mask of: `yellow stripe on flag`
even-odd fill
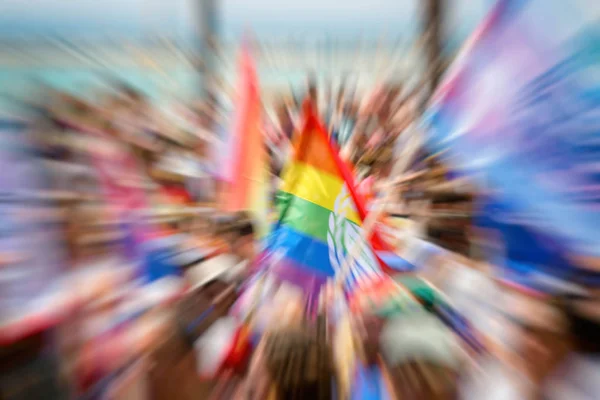
[[[291,162],[286,169],[283,179],[283,185],[281,190],[295,196],[311,202],[329,210],[334,212],[334,206],[336,199],[340,193],[344,183],[342,179],[307,164],[300,162]],[[345,217],[349,220],[357,224],[361,224],[360,218],[354,209]]]

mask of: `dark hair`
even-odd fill
[[[239,225],[238,228],[238,233],[239,237],[244,237],[254,235],[254,227],[251,221],[245,221],[245,222]]]
[[[314,331],[301,328],[299,329],[290,329],[275,333],[267,338],[265,353],[267,369],[275,385],[278,399],[307,399],[324,400],[332,398],[332,384],[331,380],[334,373],[331,351],[326,341]]]
[[[254,235],[255,229],[248,213],[243,211],[236,214],[234,214],[221,221],[217,222],[216,231],[217,235],[230,235],[233,242],[243,238]]]
[[[565,313],[568,319],[570,331],[576,350],[583,353],[596,355],[600,353],[600,344],[598,339],[600,336],[600,322],[591,319],[583,315],[571,304],[567,304],[565,308]]]

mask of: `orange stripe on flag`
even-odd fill
[[[305,143],[301,151],[300,147],[303,143],[296,143],[295,148],[294,159],[310,165],[318,169],[341,178],[339,170],[328,148],[325,138],[316,131],[311,131],[311,132],[303,136],[307,143]]]
[[[296,136],[294,144],[294,149],[293,160],[305,163],[330,174],[341,178],[340,170],[335,160],[330,146],[329,139],[323,127],[312,110],[307,110],[306,120],[303,127],[302,134]]]

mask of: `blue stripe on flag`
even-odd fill
[[[319,240],[316,240],[309,236],[303,234],[287,226],[281,225],[277,231],[277,236],[274,242],[270,247],[277,250],[282,256],[289,259],[295,263],[301,265],[306,268],[327,276],[334,276],[335,272],[329,258],[329,250],[328,245]]]
[[[333,257],[336,265],[332,265],[329,246],[325,243],[312,237],[303,234],[286,225],[280,225],[277,229],[277,234],[270,234],[267,252],[275,252],[289,263],[290,262],[298,268],[314,273],[321,278],[324,276],[331,277],[344,268],[349,254],[345,249]],[[382,274],[377,261],[368,243],[364,241],[362,250],[352,262],[348,272],[343,278],[346,291],[351,292],[361,283],[370,282]],[[360,240],[356,231],[352,236],[352,242]]]

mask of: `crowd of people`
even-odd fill
[[[39,224],[32,232],[52,234],[38,240],[53,251],[42,254],[38,270],[31,261],[23,277],[10,276],[0,283],[11,295],[2,300],[2,312],[19,333],[5,339],[1,399],[38,398],[48,388],[20,378],[55,374],[53,381],[70,384],[62,393],[55,384],[51,398],[96,398],[98,385],[134,360],[149,356],[156,365],[150,374],[152,394],[158,398],[291,399],[370,398],[425,399],[526,398],[590,399],[596,396],[598,312],[585,282],[540,272],[527,283],[536,289],[525,291],[503,277],[494,263],[498,245],[504,246],[510,262],[526,262],[509,239],[497,237],[503,227],[471,217],[450,227],[467,238],[467,245],[453,241],[445,249],[424,243],[433,229],[420,230],[420,237],[402,239],[392,247],[416,268],[390,276],[392,288],[362,294],[352,303],[337,286],[328,286],[321,296],[317,316],[307,310],[306,299],[294,286],[272,280],[259,250],[261,246],[251,214],[218,212],[219,183],[214,180],[214,156],[223,122],[217,102],[179,107],[184,123],[165,120],[139,92],[119,85],[92,103],[61,93],[51,92],[43,107],[28,105],[35,116],[17,145],[26,152],[14,163],[30,167],[35,173],[16,178],[6,190],[34,197],[30,220],[16,223]],[[345,85],[320,97],[315,83],[311,80],[304,95],[283,96],[265,116],[264,134],[275,190],[307,110],[316,109],[333,145],[353,173],[360,194],[371,206],[390,194],[393,203],[405,202],[407,192],[432,192],[435,185],[453,180],[441,162],[421,148],[405,165],[412,178],[397,182],[392,170],[406,146],[418,114],[417,97],[398,84],[383,85],[364,101]],[[66,291],[72,295],[60,318],[41,325],[23,317],[41,313],[23,306],[40,291],[69,274]],[[18,255],[2,254],[3,272],[21,267],[33,239],[20,230],[21,240]],[[481,195],[454,193],[438,204],[469,203],[459,210],[466,214]],[[48,365],[43,336],[50,332],[61,338]],[[390,227],[394,213],[386,210],[380,224]],[[432,220],[409,212],[400,219]],[[514,226],[512,232],[527,238],[526,228]],[[184,350],[166,356],[174,342]],[[19,203],[6,211],[19,216]],[[211,202],[207,213],[198,208]]]

